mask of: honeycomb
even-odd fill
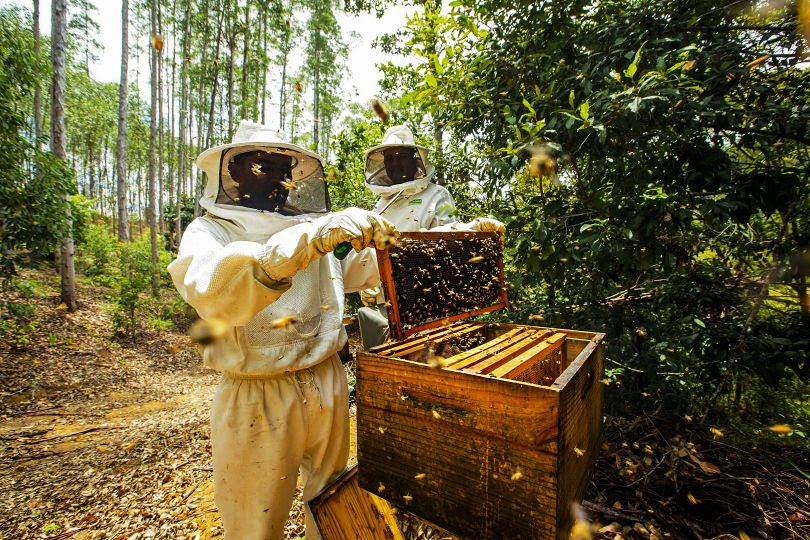
[[[400,320],[404,331],[429,322],[492,306],[500,301],[504,286],[501,278],[502,244],[496,235],[481,234],[461,235],[450,233],[437,237],[433,232],[421,238],[416,232],[401,239],[389,254]]]

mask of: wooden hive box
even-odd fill
[[[567,537],[572,520],[571,503],[580,500],[599,448],[602,419],[604,334],[533,326],[472,322],[463,318],[503,307],[506,303],[501,244],[497,236],[485,233],[408,233],[391,252],[377,253],[389,307],[389,321],[396,341],[358,354],[357,400],[359,486],[461,537],[474,539]],[[419,270],[428,263],[435,274]],[[459,301],[446,303],[447,296]],[[493,282],[498,286],[482,289]]]

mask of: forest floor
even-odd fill
[[[47,538],[72,539],[220,538],[223,530],[213,503],[209,438],[209,404],[219,376],[202,366],[198,349],[182,330],[146,332],[133,339],[113,339],[106,290],[79,279],[80,311],[71,314],[58,307],[58,279],[49,272],[27,271],[25,277],[35,285],[35,296],[24,301],[37,305],[27,341],[0,343],[0,539]],[[798,466],[784,466],[784,455],[777,459],[772,449],[740,445],[709,431],[708,427],[662,420],[654,415],[625,420],[609,417],[603,447],[583,507],[588,516],[603,525],[594,526],[594,538],[619,538],[810,537],[810,481]],[[303,535],[303,511],[299,491],[287,527],[287,538]],[[426,531],[419,538],[439,537]],[[352,456],[356,449],[352,430]]]

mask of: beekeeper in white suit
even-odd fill
[[[196,309],[201,318],[225,329],[223,336],[204,347],[204,363],[224,374],[212,403],[212,443],[215,498],[228,540],[281,539],[295,491],[299,468],[303,476],[304,500],[314,497],[347,463],[349,434],[346,374],[336,354],[347,339],[342,323],[344,293],[372,286],[379,282],[373,250],[351,253],[342,263],[329,253],[340,243],[349,242],[358,252],[365,247],[382,246],[397,234],[390,223],[371,212],[354,208],[330,214],[321,156],[287,142],[265,127],[242,121],[231,143],[208,149],[197,158],[196,165],[207,174],[207,186],[200,202],[207,215],[194,220],[184,233],[177,258],[168,267],[174,283],[183,298]],[[308,518],[308,537],[317,537]]]
[[[490,218],[477,218],[468,223],[459,223],[452,216],[455,212],[455,202],[447,189],[432,182],[435,170],[429,158],[427,148],[416,144],[412,131],[405,125],[391,126],[385,133],[382,142],[366,151],[365,183],[367,188],[380,197],[373,210],[388,219],[400,231],[441,230],[504,231],[503,223]],[[379,286],[361,291],[361,298],[365,306],[358,311],[358,324],[363,348],[367,349],[383,343],[388,338],[388,323],[384,297]]]

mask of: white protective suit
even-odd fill
[[[334,214],[289,216],[218,202],[220,155],[228,148],[239,145],[268,145],[321,161],[319,156],[298,147],[281,142],[278,136],[258,125],[242,122],[232,144],[213,148],[198,156],[197,166],[207,173],[208,182],[200,204],[208,213],[192,222],[183,235],[177,258],[168,267],[174,283],[183,298],[196,309],[202,319],[223,321],[230,328],[222,338],[204,347],[204,363],[224,375],[212,403],[211,425],[215,497],[228,540],[281,539],[301,469],[305,501],[313,497],[347,464],[349,437],[347,384],[345,370],[335,354],[348,339],[342,324],[344,294],[379,283],[374,250],[353,251],[342,263],[328,252],[347,239],[358,250],[373,244],[382,235],[396,234],[384,221],[367,211],[352,209]],[[308,515],[308,537],[318,538]]]
[[[431,230],[504,231],[504,224],[489,218],[478,218],[468,223],[458,223],[452,215],[456,212],[454,199],[447,189],[432,182],[435,170],[429,158],[427,148],[416,144],[412,131],[406,125],[396,125],[387,130],[380,145],[371,148],[366,151],[366,187],[380,197],[372,210],[389,220],[400,232]],[[386,341],[389,329],[385,301],[381,288],[377,286],[361,291],[361,297],[365,306],[358,311],[358,322],[363,348],[367,350]],[[401,146],[412,147],[421,162],[413,181],[389,185],[380,185],[374,181],[381,163],[379,158],[375,161],[368,157],[388,148]]]

